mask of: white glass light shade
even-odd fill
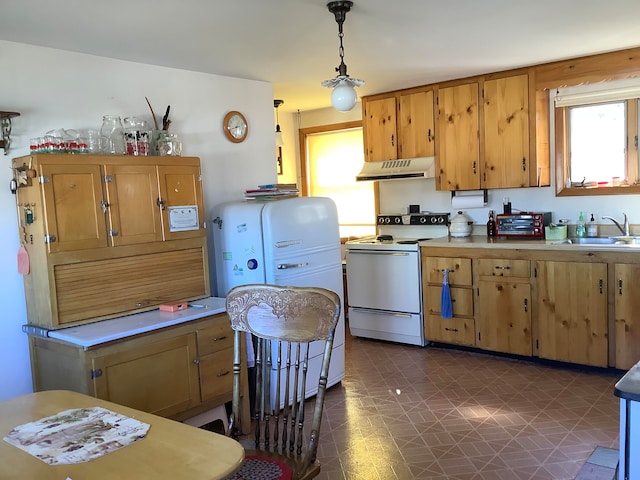
[[[357,95],[353,86],[344,81],[341,81],[338,86],[335,87],[331,95],[332,106],[339,111],[350,111],[355,106],[357,99]]]
[[[278,124],[275,134],[276,147],[279,147],[284,146],[283,134],[280,129]]]

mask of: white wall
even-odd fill
[[[99,128],[104,114],[142,117],[152,122],[144,96],[149,98],[157,116],[163,115],[167,105],[171,105],[171,131],[178,134],[183,142],[183,155],[201,157],[206,210],[210,212],[214,204],[242,198],[244,189],[263,183],[271,183],[277,180],[274,156],[273,92],[272,84],[133,63],[10,42],[0,41],[0,90],[2,94],[0,110],[20,112],[20,116],[13,119],[12,144],[0,173],[0,217],[3,227],[0,231],[0,273],[3,285],[0,294],[3,313],[0,325],[0,400],[32,391],[27,336],[21,332],[21,325],[27,323],[22,278],[17,272],[16,255],[19,245],[15,199],[8,189],[11,177],[10,158],[29,154],[29,139],[56,128]],[[228,110],[238,110],[244,113],[250,123],[247,141],[240,144],[228,142],[222,132],[222,120]]]

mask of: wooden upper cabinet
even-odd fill
[[[436,158],[436,190],[471,190],[481,188],[481,169],[479,153],[479,84],[473,83],[438,89],[438,154]]]
[[[50,253],[104,247],[108,246],[108,241],[103,204],[101,170],[99,165],[77,163],[73,164],[64,164],[48,163],[40,166],[40,177],[45,228],[45,242]],[[38,208],[37,203],[33,201],[35,207]]]
[[[159,241],[163,240],[162,222],[158,204],[159,194],[157,168],[153,165],[105,165],[105,183],[108,207],[109,236],[112,245],[116,246]]]
[[[365,160],[369,162],[377,162],[397,159],[397,140],[396,107],[396,96],[394,95],[389,97],[375,100],[365,100],[363,103],[363,108],[365,148]]]
[[[398,127],[399,143],[398,158],[412,158],[433,156],[435,149],[435,138],[433,104],[433,91],[430,90],[413,93],[401,94],[399,98]]]
[[[524,187],[529,186],[530,171],[529,118],[529,97],[528,74],[514,76],[484,81],[483,96],[484,164],[482,188],[491,189],[495,188]]]
[[[205,221],[202,189],[199,166],[177,165],[159,165],[158,171],[160,202],[164,235],[164,240],[174,240],[205,235],[204,227]]]

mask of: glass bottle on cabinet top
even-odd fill
[[[122,122],[119,116],[109,115],[104,115],[102,125],[100,131],[101,152],[104,154],[119,155],[124,155],[126,151],[125,143],[124,130]]]

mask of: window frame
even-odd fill
[[[363,123],[361,119],[355,121],[351,121],[333,124],[315,126],[311,127],[299,128],[298,133],[299,161],[300,183],[300,194],[303,196],[309,196],[310,187],[308,179],[306,140],[306,136],[319,133],[325,133],[356,128],[363,128]],[[379,212],[379,182],[375,181],[373,186],[374,200],[374,211]],[[341,237],[341,244],[354,238]]]
[[[595,188],[573,187],[567,187],[567,182],[569,178],[569,143],[568,139],[569,127],[569,112],[570,106],[554,107],[555,172],[556,182],[556,196],[582,196],[640,194],[640,183],[638,163],[638,102],[637,98],[625,99],[627,116],[626,123],[627,150],[626,157],[626,178],[635,182],[628,186],[607,186]]]

